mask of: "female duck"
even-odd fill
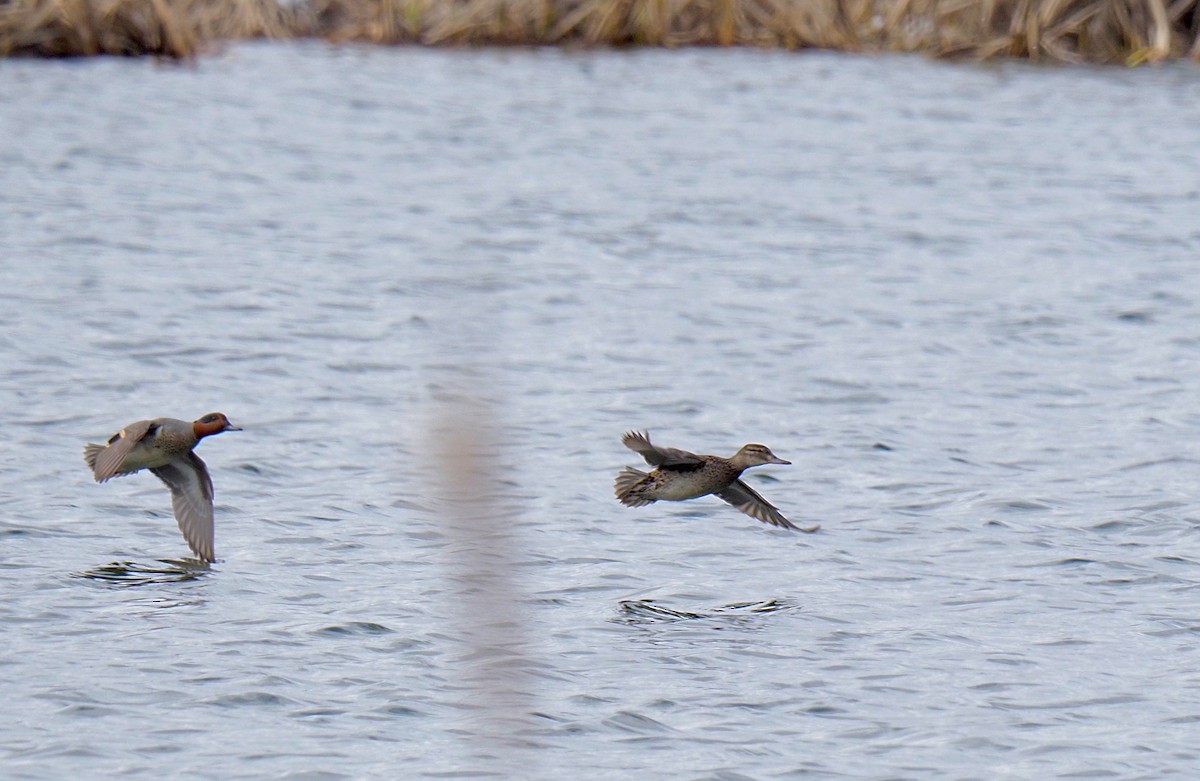
[[[776,457],[766,446],[759,444],[745,444],[734,456],[727,458],[711,455],[700,455],[672,448],[661,448],[651,444],[648,433],[632,431],[622,435],[623,444],[643,456],[647,463],[656,468],[649,473],[627,467],[616,476],[615,489],[616,498],[626,506],[643,506],[659,500],[680,501],[712,494],[732,505],[748,516],[775,526],[814,533],[820,526],[799,527],[792,523],[777,509],[740,479],[742,472],[750,467],[767,464],[790,465],[788,461]]]
[[[191,422],[170,418],[143,420],[130,424],[112,436],[105,445],[87,444],[84,449],[85,459],[97,482],[102,483],[114,477],[149,469],[165,483],[171,492],[174,514],[180,529],[191,550],[205,562],[215,561],[214,542],[213,484],[205,464],[193,451],[204,437],[227,431],[241,431],[222,413],[216,411]]]

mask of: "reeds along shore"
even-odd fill
[[[411,43],[434,45],[737,46],[919,52],[935,56],[979,58],[1016,57],[1038,61],[1136,64],[1184,57],[1200,61],[1200,0],[291,0],[0,0],[0,56],[156,55],[179,58],[193,57],[211,43],[230,39],[311,37],[388,44]]]

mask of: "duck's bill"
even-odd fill
[[[766,463],[772,464],[787,465],[791,465],[792,462],[777,457],[773,457],[771,460]]]

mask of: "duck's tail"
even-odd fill
[[[97,462],[104,451],[108,450],[108,446],[91,443],[87,443],[83,452],[86,462],[97,482],[103,483],[114,477],[118,477],[135,473],[137,469],[128,470],[119,468],[114,472],[105,475],[104,470],[113,468],[111,464],[102,464],[99,473],[97,469]]]
[[[614,492],[616,497],[623,505],[632,507],[643,506],[653,503],[655,499],[644,496],[645,480],[649,474],[633,468],[626,467],[617,475],[614,485]]]

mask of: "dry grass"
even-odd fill
[[[1200,0],[298,0],[294,5],[272,0],[0,0],[0,55],[72,56],[102,54],[153,54],[177,57],[192,57],[204,42],[249,37],[321,37],[336,41],[446,45],[742,46],[914,52],[973,58],[1016,57],[1057,62],[1138,63],[1184,57],[1200,59]]]
[[[99,55],[156,55],[181,58],[194,56],[205,42],[227,39],[262,37],[295,37],[304,12],[289,9],[272,0],[74,0],[0,0],[0,56],[27,55],[53,57]]]
[[[198,31],[181,16],[177,4],[163,0],[8,0],[0,5],[0,55],[69,56],[107,54],[133,55],[154,54],[180,57],[194,55],[200,42]]]
[[[1200,2],[1191,0],[1095,0],[895,0],[891,2],[859,0],[864,12],[876,15],[872,41],[879,48],[929,52],[937,56],[966,56],[984,59],[997,56],[1017,57],[1060,62],[1136,63],[1199,55]]]
[[[291,38],[305,32],[307,13],[303,6],[282,4],[272,0],[172,0],[183,9],[182,16],[194,26],[198,36],[203,40],[216,40],[258,38]]]

